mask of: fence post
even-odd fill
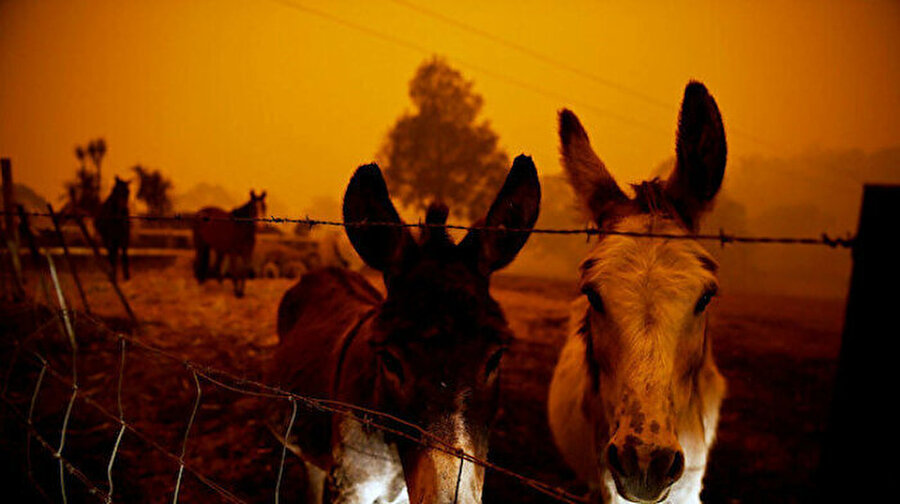
[[[858,230],[852,253],[853,265],[831,412],[819,473],[818,492],[824,502],[859,502],[884,498],[894,480],[893,465],[884,459],[893,449],[888,446],[895,425],[891,404],[895,403],[896,363],[892,349],[900,335],[897,318],[900,281],[900,241],[897,236],[900,226],[900,185],[865,185]]]
[[[17,230],[14,218],[15,206],[14,185],[12,175],[10,158],[1,158],[0,163],[0,177],[2,181],[4,220],[4,229],[1,237],[6,247],[9,255],[9,264],[3,263],[4,270],[8,267],[10,271],[12,298],[17,301],[24,299],[25,295],[24,284],[24,277],[20,262]]]
[[[47,208],[53,224],[58,241],[63,250],[65,258],[71,272],[82,302],[84,308],[86,313],[91,314],[90,307],[87,298],[80,280],[74,260],[71,256],[70,252],[60,225],[58,216],[54,210],[52,204],[48,203]]]
[[[8,239],[11,239],[18,243],[18,238],[16,233],[16,229],[14,221],[14,213],[16,210],[14,192],[14,187],[11,168],[11,163],[9,158],[2,158],[0,161],[0,173],[2,173],[2,181],[5,218],[5,228],[8,234]]]

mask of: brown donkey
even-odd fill
[[[128,250],[130,238],[130,217],[128,205],[130,193],[129,185],[130,181],[115,176],[115,184],[108,197],[97,210],[94,219],[94,226],[101,238],[103,244],[107,251],[113,277],[117,274],[118,255],[121,251],[123,276],[125,280],[130,280],[130,274]]]
[[[725,383],[714,363],[708,329],[707,307],[717,290],[717,263],[695,240],[650,238],[620,235],[604,235],[580,267],[582,297],[574,303],[569,335],[555,370],[549,394],[549,421],[556,444],[569,464],[604,502],[698,503],[709,448],[713,442]],[[676,141],[677,165],[666,181],[655,179],[635,186],[633,199],[623,193],[591,147],[584,129],[572,111],[562,110],[559,121],[562,159],[568,178],[586,211],[602,231],[686,235],[696,232],[701,215],[710,208],[723,180],[727,152],[724,128],[716,103],[702,84],[693,81],[686,87],[680,114]]]
[[[201,285],[205,280],[209,272],[210,255],[213,251],[216,255],[213,271],[220,282],[223,259],[227,256],[229,260],[229,269],[236,297],[243,297],[246,280],[251,264],[258,223],[253,220],[265,216],[266,210],[265,200],[266,190],[258,195],[251,189],[250,199],[247,203],[228,212],[217,207],[205,207],[196,213],[193,229],[193,240],[196,253],[194,264],[195,277]]]
[[[346,402],[387,413],[413,423],[457,449],[479,458],[487,456],[489,429],[498,407],[500,360],[512,337],[503,312],[489,292],[490,274],[510,263],[526,242],[539,211],[540,186],[532,159],[519,155],[482,223],[486,227],[504,227],[509,231],[472,230],[456,245],[443,227],[449,210],[441,204],[432,204],[427,213],[428,227],[417,240],[402,223],[391,201],[379,168],[375,165],[361,166],[351,179],[344,198],[343,211],[349,238],[357,253],[370,266],[383,273],[387,294],[385,299],[362,275],[334,267],[308,274],[282,298],[278,313],[279,342],[274,370],[275,380],[296,393]],[[310,475],[328,474],[323,501],[346,503],[480,503],[484,478],[483,468],[438,450],[427,448],[402,437],[366,427],[356,419],[319,412],[306,412],[298,417],[293,448],[307,463]]]

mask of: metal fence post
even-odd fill
[[[886,460],[893,452],[891,432],[894,428],[892,406],[896,398],[894,347],[900,338],[897,314],[900,309],[900,239],[896,236],[900,228],[900,186],[865,185],[858,231],[852,254],[853,260],[852,274],[846,307],[844,327],[828,432],[826,436],[818,482],[819,497],[826,502],[859,502],[884,498],[893,478],[894,465]]]

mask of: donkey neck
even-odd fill
[[[243,205],[232,210],[230,214],[235,217],[246,218],[251,218],[255,217],[253,210],[254,206],[252,200]]]

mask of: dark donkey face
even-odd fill
[[[258,195],[252,189],[250,192],[250,204],[252,213],[251,218],[255,218],[264,217],[267,211],[265,201],[266,195],[266,191],[264,191]]]
[[[379,408],[419,425],[451,446],[483,459],[487,453],[488,430],[497,410],[500,359],[512,336],[500,307],[489,294],[489,274],[509,264],[525,243],[539,213],[540,189],[535,167],[529,157],[519,155],[482,225],[527,231],[472,231],[456,245],[443,227],[430,227],[416,240],[406,228],[383,226],[346,228],[352,244],[367,264],[383,272],[388,295],[374,322],[372,344],[378,369],[374,395]],[[421,503],[480,503],[484,469],[455,457],[401,438],[397,440],[411,502]],[[350,183],[344,201],[344,220],[348,223],[379,222],[398,224],[402,223],[391,201],[380,171],[375,164],[359,168]],[[447,207],[432,203],[425,222],[436,225],[445,224]]]
[[[112,195],[117,203],[122,204],[127,204],[129,198],[130,192],[130,181],[122,179],[117,176],[115,178],[115,183],[112,191]]]

